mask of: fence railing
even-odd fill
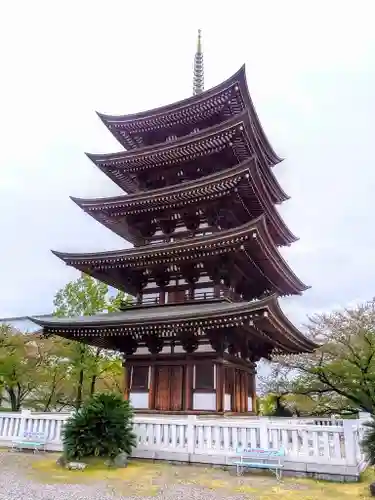
[[[236,449],[242,447],[255,447],[277,449],[283,447],[286,452],[286,470],[316,473],[327,476],[358,476],[365,463],[360,444],[363,434],[362,420],[298,419],[242,418],[228,417],[212,418],[191,416],[183,417],[137,415],[134,420],[134,428],[137,438],[137,446],[133,453],[134,457],[173,460],[187,462],[219,464],[229,465],[236,454]],[[0,446],[10,446],[13,439],[25,432],[40,432],[45,434],[48,441],[47,450],[56,451],[62,450],[62,433],[64,424],[69,417],[70,413],[32,413],[28,411],[17,413],[0,413]]]

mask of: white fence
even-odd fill
[[[189,416],[185,417],[161,416],[141,416],[137,415],[134,420],[134,427],[137,437],[137,446],[133,453],[134,457],[170,460],[186,462],[230,465],[236,455],[236,449],[240,447],[257,447],[278,449],[282,446],[286,451],[285,470],[303,474],[313,474],[324,479],[357,479],[365,464],[360,445],[363,434],[362,420],[238,418],[212,418]],[[62,451],[62,431],[69,414],[55,413],[34,413],[25,411],[18,413],[0,413],[0,446],[10,446],[13,438],[27,432],[44,432],[48,441],[47,449],[53,451]]]

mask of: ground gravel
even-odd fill
[[[97,482],[93,485],[83,484],[48,484],[40,483],[28,477],[28,471],[31,467],[33,460],[38,460],[38,458],[28,454],[20,453],[0,452],[0,500],[19,500],[23,499],[34,500],[114,500],[118,499],[129,500],[141,499],[147,500],[217,500],[221,498],[229,500],[249,500],[249,496],[237,495],[229,496],[223,493],[194,485],[164,485],[156,496],[144,496],[140,495],[126,496],[121,495],[112,489],[108,484]]]

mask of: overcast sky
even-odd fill
[[[216,85],[233,74],[245,62],[249,88],[265,131],[278,154],[287,159],[273,170],[291,198],[281,206],[282,215],[300,240],[283,253],[302,280],[313,287],[302,296],[284,301],[284,308],[295,322],[300,323],[307,314],[371,298],[375,293],[375,224],[374,220],[375,172],[373,145],[375,125],[375,1],[261,1],[211,2],[121,1],[2,2],[0,20],[1,73],[0,86],[0,129],[1,145],[0,168],[0,254],[0,316],[50,313],[55,292],[78,274],[50,253],[50,249],[66,251],[96,251],[122,248],[124,242],[83,212],[68,197],[95,197],[119,194],[119,190],[83,153],[118,152],[121,147],[97,117],[95,111],[116,114],[131,113],[166,104],[190,96],[192,91],[192,66],[198,27],[203,30],[203,40],[206,88]]]

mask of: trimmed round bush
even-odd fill
[[[78,460],[87,457],[108,457],[112,459],[122,452],[131,455],[132,450],[136,443],[136,437],[133,431],[133,411],[128,401],[123,400],[120,395],[104,393],[95,395],[77,411],[73,415],[66,423],[63,434],[64,454],[69,460],[73,459]]]

